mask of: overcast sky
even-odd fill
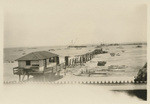
[[[106,0],[51,0],[13,0],[6,2],[5,7],[4,16],[4,47],[11,47],[42,46],[65,45],[70,45],[72,40],[74,40],[75,44],[88,44],[106,42],[135,42],[146,41],[147,9],[146,5],[142,2],[123,2],[123,0],[115,0],[112,2]]]

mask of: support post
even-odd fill
[[[21,75],[19,73],[19,83],[21,80]]]
[[[68,66],[69,62],[69,56],[65,56],[65,65]]]
[[[82,60],[81,55],[80,57],[80,66],[82,62]]]
[[[74,59],[72,59],[72,67],[74,64]]]
[[[57,71],[57,76],[60,76],[60,71]]]
[[[90,53],[90,61],[92,59],[92,55]]]
[[[29,73],[27,76],[27,80],[29,80]]]

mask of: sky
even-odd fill
[[[71,41],[73,40],[74,45],[84,44],[107,43],[135,42],[146,42],[147,24],[147,5],[143,2],[134,2],[134,0],[130,0],[131,2],[127,2],[128,0],[85,0],[69,0],[7,0],[4,5],[4,47],[22,47],[43,46],[66,45],[72,45]]]

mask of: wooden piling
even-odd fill
[[[29,75],[30,77],[29,73],[27,76],[27,80],[29,80]]]
[[[82,62],[82,60],[81,55],[80,57],[80,66]]]
[[[69,66],[71,66],[72,60],[70,58]]]
[[[65,65],[68,66],[69,64],[69,56],[65,56]]]
[[[21,75],[19,73],[19,83],[21,80]]]

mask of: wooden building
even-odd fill
[[[53,73],[57,71],[57,66],[59,63],[59,56],[56,54],[50,52],[44,51],[36,51],[38,52],[33,52],[26,55],[22,57],[15,60],[16,61],[18,61],[18,67],[13,68],[13,73],[17,75],[19,75],[19,81],[22,74],[24,77],[26,74],[29,78],[29,75],[31,75],[35,76],[40,74],[49,73]]]

